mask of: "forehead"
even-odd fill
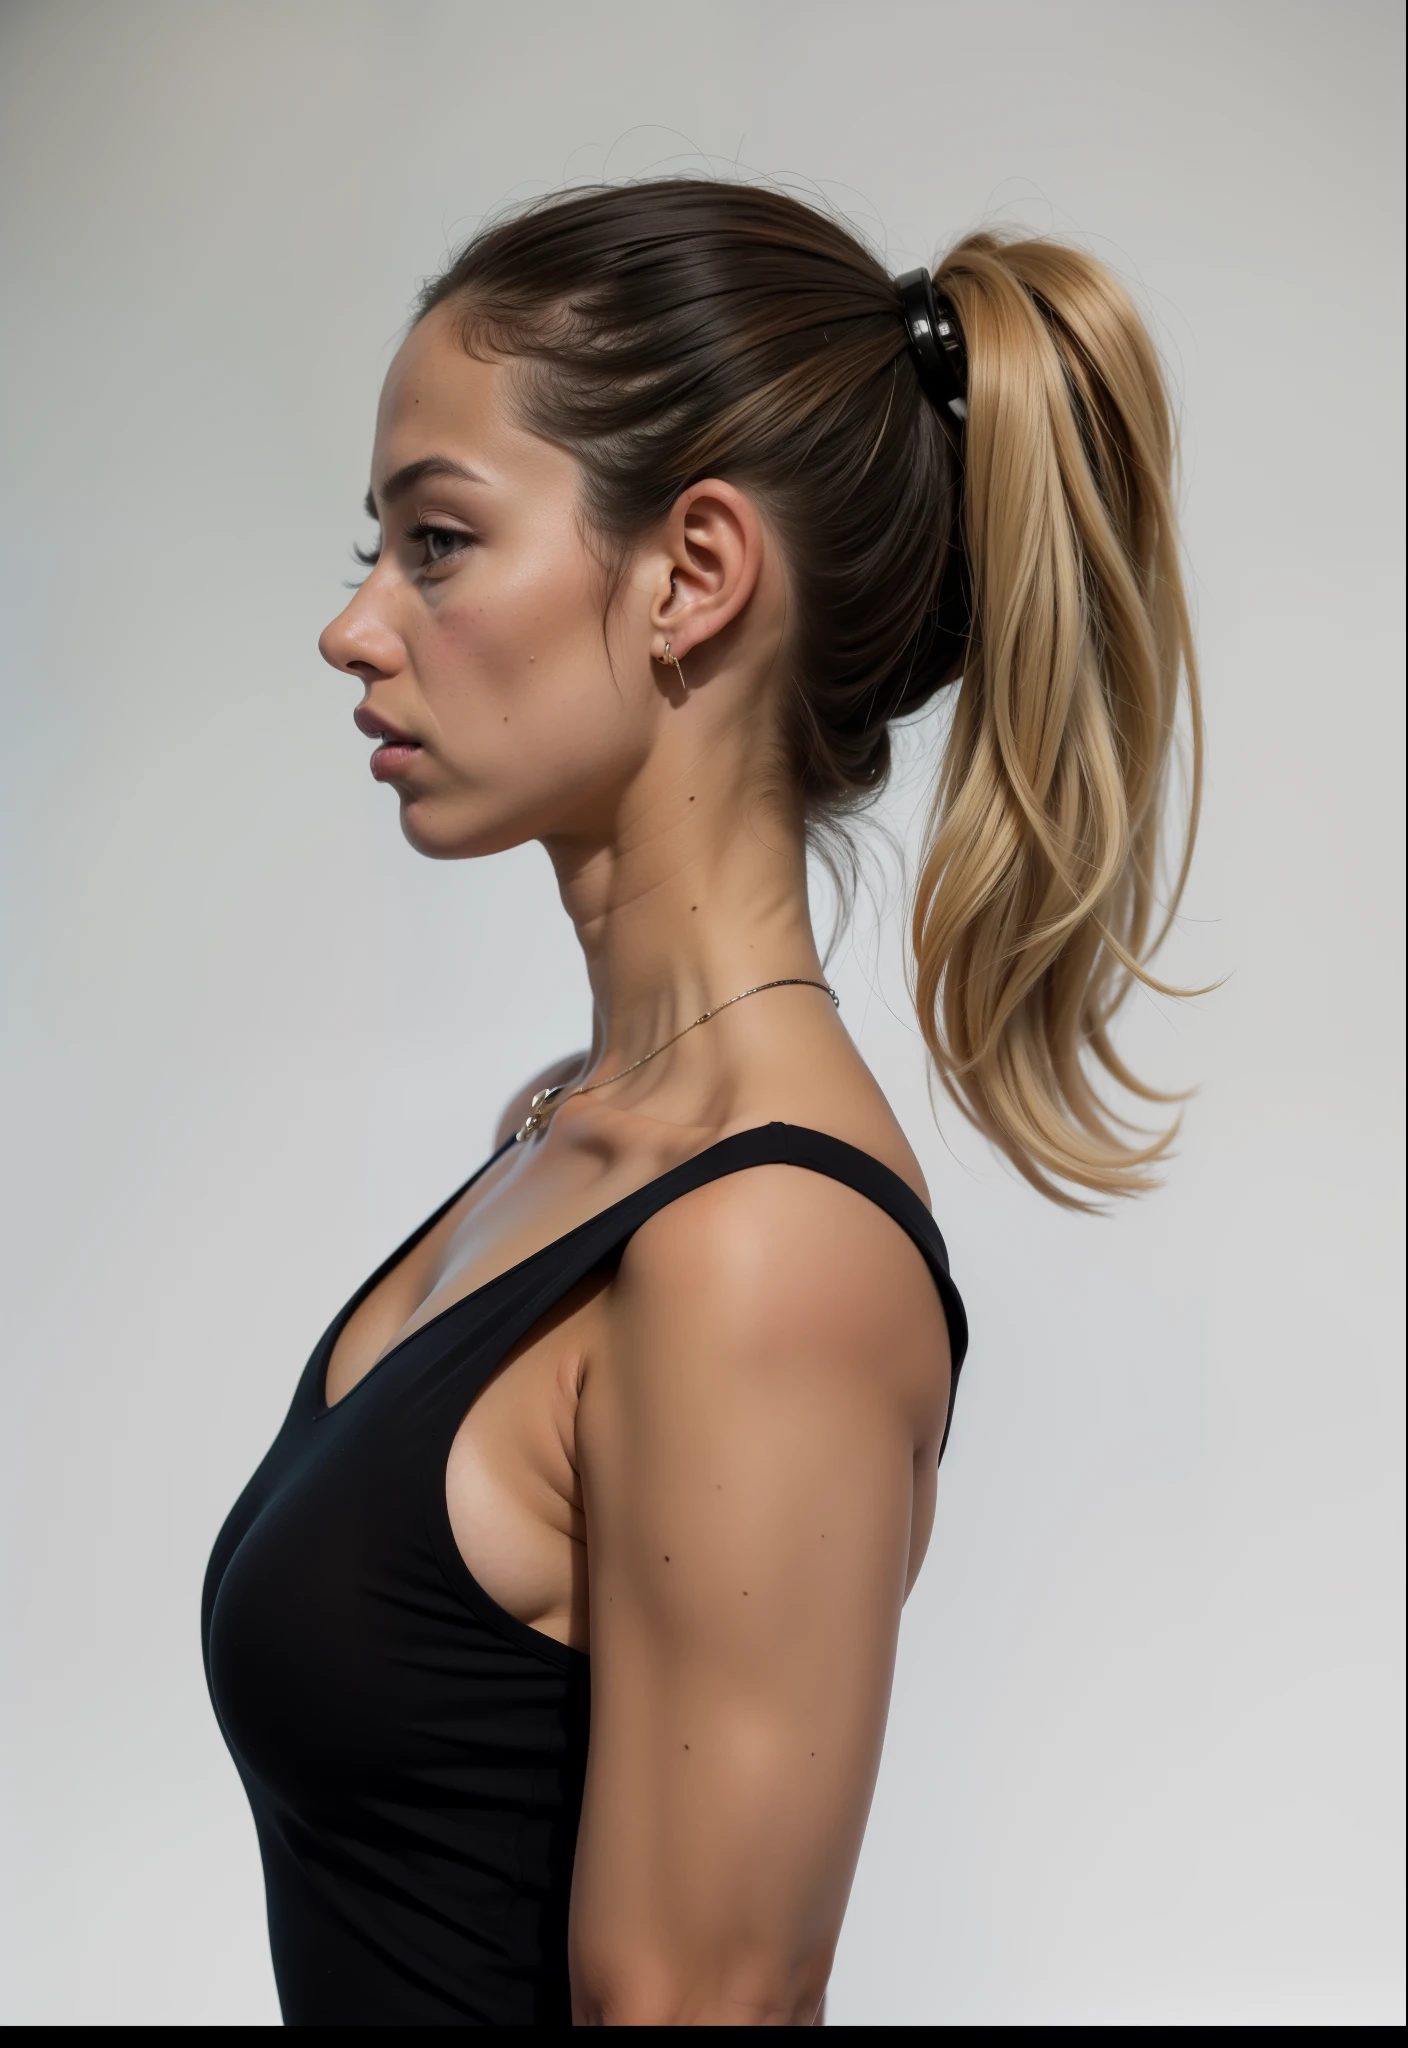
[[[503,469],[520,464],[548,446],[519,423],[509,401],[510,367],[501,361],[483,361],[466,354],[447,309],[438,308],[411,330],[389,367],[378,404],[373,461],[373,486],[408,464],[434,454],[451,456],[477,469]]]

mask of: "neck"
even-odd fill
[[[562,897],[583,950],[593,998],[592,1068],[637,1059],[709,1009],[760,983],[788,976],[822,980],[807,899],[805,841],[800,810],[759,794],[741,804],[737,793],[711,786],[720,773],[697,761],[665,798],[630,805],[631,816],[619,829],[594,841],[575,837],[547,842]]]

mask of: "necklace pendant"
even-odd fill
[[[555,1099],[563,1094],[563,1084],[538,1090],[531,1099],[528,1115],[523,1124],[515,1134],[515,1142],[522,1143],[546,1126],[558,1104]]]

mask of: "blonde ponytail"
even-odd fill
[[[1153,345],[1129,297],[1099,262],[1066,246],[976,234],[955,247],[935,279],[959,315],[969,361],[964,517],[975,627],[928,834],[913,914],[914,990],[921,1028],[943,1084],[970,1118],[1038,1190],[1066,1206],[1091,1207],[1072,1187],[1107,1197],[1146,1190],[1177,1129],[1140,1134],[1102,1098],[1099,1073],[1148,1102],[1173,1101],[1129,1072],[1109,1037],[1111,1020],[1135,981],[1160,989],[1146,965],[1167,931],[1186,879],[1199,805],[1202,751],[1198,678],[1172,508],[1174,441],[1168,396]],[[1157,927],[1155,919],[1163,809],[1181,689],[1191,714],[1191,774],[1181,857]]]

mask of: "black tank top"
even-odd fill
[[[461,1558],[447,1517],[446,1469],[453,1438],[476,1395],[508,1352],[579,1279],[614,1258],[646,1219],[689,1190],[754,1164],[791,1163],[845,1183],[892,1215],[926,1257],[947,1313],[955,1387],[967,1343],[966,1322],[938,1228],[911,1188],[871,1156],[811,1129],[775,1123],[727,1138],[633,1193],[436,1315],[393,1348],[331,1409],[323,1401],[324,1370],[351,1312],[465,1190],[461,1188],[366,1281],[314,1348],[280,1433],[219,1534],[206,1576],[201,1627],[210,1694],[253,1810],[264,1865],[273,1963],[284,2019],[294,2025],[568,2025],[567,1912],[588,1739],[588,1658],[511,1617],[478,1584]]]

